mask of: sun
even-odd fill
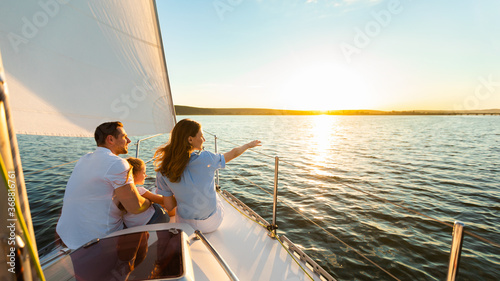
[[[353,109],[363,109],[371,107],[372,101],[369,95],[369,91],[363,78],[352,69],[344,66],[338,66],[333,63],[321,62],[298,67],[289,74],[284,80],[280,88],[281,101],[285,104],[288,109],[307,110],[318,110],[323,111],[330,110]]]

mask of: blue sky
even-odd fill
[[[500,0],[457,1],[445,0],[438,1],[394,0],[390,1],[358,0],[317,1],[281,0],[240,0],[188,1],[158,0],[157,4],[173,96],[175,104],[202,107],[247,107],[293,109],[373,109],[384,110],[443,109],[448,110],[500,108]]]

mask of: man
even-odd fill
[[[155,215],[155,208],[150,208],[151,202],[140,195],[135,187],[128,162],[117,155],[128,153],[128,144],[131,142],[126,133],[121,122],[106,122],[97,127],[94,135],[98,147],[95,151],[84,156],[78,161],[66,186],[61,217],[58,222],[56,231],[68,248],[75,249],[96,238],[101,238],[112,232],[123,229],[122,213],[117,206],[120,201],[126,211],[133,214],[145,214],[145,224]]]

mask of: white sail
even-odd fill
[[[105,121],[123,121],[128,135],[144,135],[169,132],[175,122],[175,118],[154,1],[146,0],[93,0],[89,1],[71,0],[48,0],[34,1],[2,0],[0,7],[0,46],[4,61],[16,133],[73,136],[92,136],[96,126]]]

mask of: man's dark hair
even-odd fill
[[[96,128],[94,135],[95,140],[98,146],[104,145],[106,140],[107,136],[111,135],[116,138],[118,138],[120,133],[118,129],[119,127],[123,127],[122,123],[118,121],[113,121],[115,122],[107,122],[100,125]]]

